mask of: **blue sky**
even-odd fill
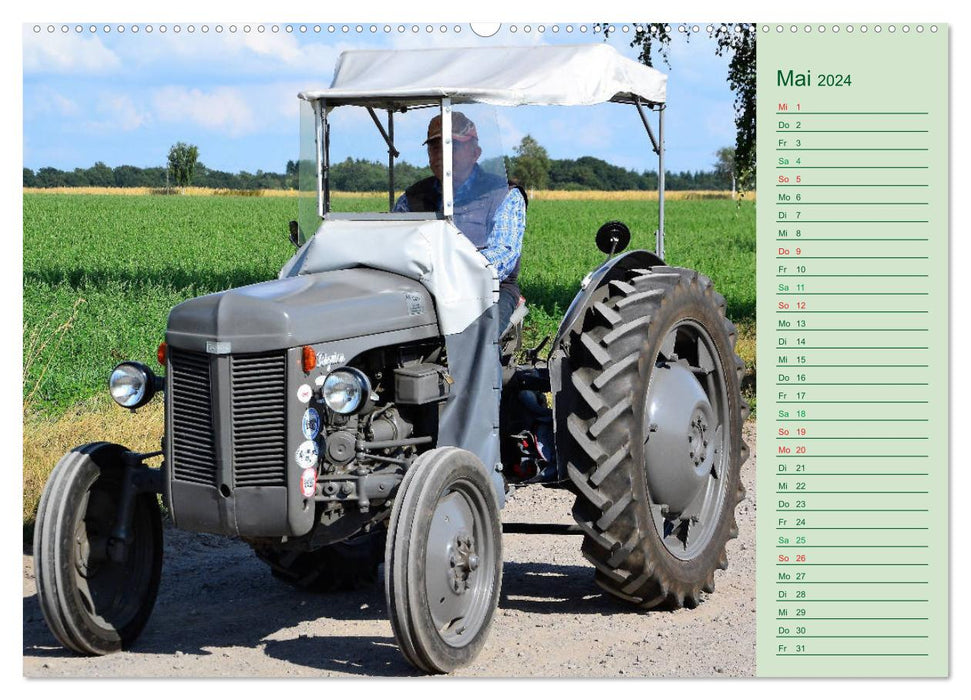
[[[97,31],[64,24],[23,25],[23,72],[24,166],[34,169],[49,166],[65,169],[88,167],[100,159],[109,165],[155,166],[164,164],[169,147],[178,140],[199,145],[200,160],[212,169],[282,172],[287,160],[298,156],[298,90],[328,86],[338,53],[351,48],[419,48],[434,45],[569,43],[603,42],[591,25],[558,25],[558,32],[538,24],[505,25],[488,40],[475,36],[468,25],[423,25],[390,26],[370,25],[321,25],[194,22],[176,25],[144,24],[96,24]],[[734,143],[732,95],[726,84],[726,59],[714,56],[714,43],[702,34],[685,43],[680,37],[672,43],[671,67],[658,66],[668,74],[667,169],[676,171],[710,169],[716,149]],[[657,167],[635,111],[630,107],[606,105],[595,108],[541,108],[500,110],[507,152],[525,132],[533,135],[555,159],[592,155],[638,171]],[[637,54],[628,46],[633,27],[625,34],[618,24],[610,42],[628,58]],[[363,125],[373,148],[359,154],[377,158],[380,151],[373,128]]]

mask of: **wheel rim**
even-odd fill
[[[75,595],[80,607],[94,626],[103,630],[110,635],[119,634],[139,617],[151,590],[153,574],[154,543],[150,513],[137,502],[133,515],[132,530],[132,541],[128,549],[128,558],[123,562],[115,562],[108,556],[108,543],[117,510],[117,488],[106,489],[104,484],[96,483],[85,494],[78,508],[72,532],[71,569]]]
[[[726,499],[730,453],[730,435],[727,380],[715,343],[705,328],[695,320],[683,320],[667,331],[657,356],[645,400],[645,468],[651,512],[655,526],[666,549],[678,559],[692,559],[707,547],[717,528]]]
[[[460,647],[470,643],[489,616],[496,563],[496,554],[491,531],[487,506],[482,496],[470,482],[458,481],[448,486],[439,498],[429,526],[425,564],[425,588],[430,614],[439,637],[449,646]]]

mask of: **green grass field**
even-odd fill
[[[295,198],[114,196],[58,194],[24,194],[24,406],[52,416],[105,391],[107,375],[116,363],[126,358],[154,362],[155,347],[163,338],[169,308],[187,298],[273,278],[293,251],[287,239],[287,221],[295,216]],[[626,221],[633,232],[632,247],[653,248],[657,204],[627,201],[536,201],[530,202],[520,284],[532,310],[527,322],[527,344],[553,333],[584,275],[605,260],[592,241],[598,226],[611,219]],[[752,201],[739,206],[730,200],[669,201],[666,205],[666,257],[669,264],[691,267],[711,277],[728,302],[728,315],[740,325],[743,338],[754,335],[755,301],[755,213]],[[749,364],[754,360],[754,350],[741,352]]]
[[[154,364],[155,349],[163,337],[170,307],[191,297],[273,278],[294,250],[288,241],[287,221],[295,217],[296,198],[201,196],[101,195],[25,193],[24,201],[24,375],[23,514],[25,543],[30,540],[35,509],[44,483],[57,458],[76,445],[93,440],[110,440],[143,451],[155,450],[163,430],[162,402],[156,401],[133,414],[118,409],[106,395],[106,378],[115,364],[128,358]],[[610,219],[624,220],[633,231],[632,247],[653,248],[657,203],[595,200],[545,201],[538,199],[530,203],[520,283],[531,309],[526,325],[526,344],[533,345],[555,330],[584,276],[605,260],[592,241],[599,226]],[[699,270],[711,277],[728,302],[729,315],[739,327],[739,353],[754,373],[755,351],[755,213],[752,201],[739,206],[729,200],[680,200],[667,202],[667,262]],[[342,209],[367,209],[368,201],[363,199],[342,202]]]

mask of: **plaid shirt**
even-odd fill
[[[499,281],[506,279],[513,271],[520,257],[523,237],[526,221],[526,203],[518,188],[512,188],[507,194],[494,216],[485,248],[479,250],[496,269]],[[471,189],[471,185],[480,170],[477,164],[471,175],[455,192],[455,199],[457,203],[461,202]],[[406,197],[403,193],[392,208],[392,213],[404,213],[410,211]],[[440,183],[436,182],[436,186],[440,191]]]

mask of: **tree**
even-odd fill
[[[178,142],[170,148],[168,156],[168,166],[169,172],[177,185],[183,189],[189,185],[193,176],[198,158],[198,147],[182,142]]]
[[[512,161],[512,177],[528,190],[545,189],[549,181],[550,159],[546,150],[534,138],[527,134],[518,146],[514,148],[516,156]]]
[[[284,184],[285,189],[299,189],[299,161],[287,160]]]
[[[127,165],[122,165],[113,168],[113,182],[115,187],[125,188],[143,186],[142,179],[142,170],[133,166]]]
[[[708,35],[716,41],[715,52],[717,56],[730,55],[727,80],[734,95],[736,135],[735,154],[735,172],[742,190],[755,183],[756,154],[756,40],[755,25],[751,23],[729,23],[720,25],[709,25]],[[669,67],[669,47],[672,35],[672,26],[662,23],[638,25],[631,47],[640,47],[639,60],[649,66],[653,66],[655,51],[661,58]],[[691,32],[684,32],[685,41],[690,40]],[[609,29],[605,29],[605,37],[609,35]]]
[[[85,171],[86,185],[96,187],[110,187],[114,185],[115,181],[113,170],[101,161],[97,161],[94,166]]]
[[[724,147],[719,149],[715,152],[716,160],[714,167],[716,173],[721,176],[731,180],[732,198],[735,199],[736,195],[735,153],[734,149],[730,147]]]

